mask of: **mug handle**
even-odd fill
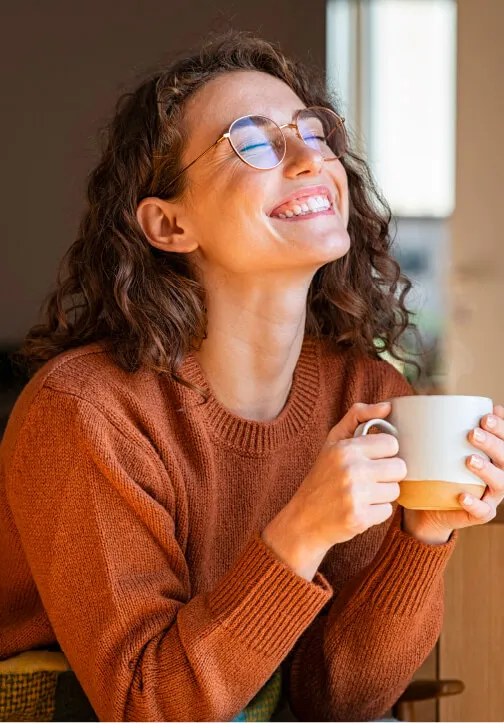
[[[396,427],[389,422],[385,420],[381,419],[373,419],[361,424],[356,428],[353,437],[357,437],[367,435],[369,429],[373,426],[377,426],[383,429],[384,432],[387,432],[398,438],[398,431]]]

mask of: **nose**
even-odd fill
[[[289,178],[293,178],[304,174],[312,176],[320,175],[324,164],[324,159],[320,151],[309,146],[299,137],[295,131],[287,133],[284,131],[286,139],[286,153],[283,165],[284,175]]]

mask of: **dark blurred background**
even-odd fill
[[[501,212],[504,187],[502,120],[504,116],[504,0],[211,0],[156,0],[112,2],[89,0],[85,3],[21,1],[4,5],[1,12],[3,81],[1,86],[2,188],[0,287],[0,435],[25,379],[15,376],[9,357],[38,318],[40,303],[55,282],[58,263],[74,239],[83,207],[86,176],[97,160],[97,132],[112,113],[117,95],[135,85],[142,73],[181,50],[197,47],[209,32],[235,28],[251,30],[281,44],[283,50],[327,72],[329,88],[338,98],[356,147],[366,156],[376,179],[394,212],[396,235],[394,253],[415,284],[409,301],[430,353],[425,360],[425,391],[487,395],[504,404],[504,352],[502,319],[504,304],[504,243]],[[502,683],[502,649],[504,642],[502,567],[504,540],[502,525],[490,525],[464,534],[448,573],[445,629],[436,652],[419,674],[462,678],[467,692],[421,712],[425,720],[504,720],[504,687]]]
[[[37,321],[39,306],[55,280],[57,265],[76,235],[78,220],[84,207],[85,177],[98,158],[97,132],[111,114],[118,94],[131,88],[145,71],[186,48],[197,47],[211,31],[221,31],[231,27],[250,30],[281,43],[283,49],[322,69],[325,63],[325,1],[294,2],[287,0],[256,0],[252,2],[167,0],[149,0],[143,3],[128,0],[118,3],[89,0],[85,3],[54,1],[21,0],[4,6],[1,14],[3,31],[0,47],[3,75],[1,99],[2,183],[0,307],[0,435],[14,401],[25,380],[15,375],[8,356],[20,343],[30,326]]]

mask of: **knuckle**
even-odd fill
[[[499,495],[504,494],[504,469],[495,466],[495,464],[490,461],[484,460],[483,465],[481,469],[474,469],[473,465],[469,464],[471,471],[479,476],[488,486],[494,495]]]
[[[344,487],[347,491],[356,492],[360,489],[362,481],[367,478],[367,473],[368,471],[366,465],[360,461],[352,461],[345,463],[342,467],[342,479]]]
[[[332,446],[331,451],[334,458],[337,464],[341,466],[349,465],[351,460],[353,456],[351,440],[346,439],[339,442]]]
[[[336,446],[339,449],[343,450],[347,449],[351,449],[351,448],[355,442],[354,443],[354,438],[346,438],[339,441]]]
[[[499,495],[504,493],[504,475],[499,475],[499,477],[493,482],[492,487],[495,493]]]

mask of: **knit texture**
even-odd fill
[[[60,645],[100,720],[230,720],[247,714],[270,693],[282,670],[282,690],[296,716],[302,720],[377,720],[395,703],[435,644],[441,629],[443,612],[443,571],[455,545],[456,533],[444,545],[428,546],[402,532],[400,506],[389,520],[330,550],[312,582],[306,581],[278,559],[262,541],[259,533],[290,499],[312,467],[329,432],[354,402],[372,402],[412,392],[408,384],[390,364],[344,351],[306,336],[298,359],[288,400],[277,418],[266,423],[236,417],[216,399],[194,354],[188,354],[178,373],[211,394],[206,405],[198,393],[145,368],[132,375],[119,369],[98,343],[67,352],[47,363],[25,387],[12,412],[0,450],[0,659],[34,648]],[[258,714],[271,716],[271,702]]]

